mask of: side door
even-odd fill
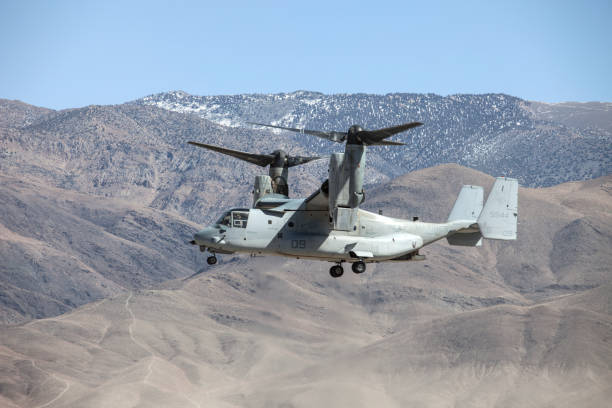
[[[233,241],[236,245],[241,246],[248,246],[247,229],[249,214],[248,210],[237,210],[233,211],[232,210],[231,219],[232,226],[231,231]]]
[[[246,228],[244,228],[244,237],[248,239],[244,241],[247,246],[256,250],[276,252],[278,248],[277,230],[280,228],[280,223],[278,214],[273,214],[267,211],[263,211],[258,209],[250,209],[248,223]]]

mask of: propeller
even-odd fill
[[[255,154],[234,150],[223,148],[217,146],[191,141],[188,142],[188,143],[195,146],[207,149],[228,155],[232,156],[259,166],[265,167],[271,164],[274,160],[274,155],[263,155]]]
[[[420,122],[412,122],[376,130],[366,130],[358,125],[351,126],[347,132],[308,130],[260,123],[248,122],[249,124],[254,125],[285,130],[299,133],[312,135],[332,141],[340,143],[346,142],[344,154],[337,153],[332,155],[334,166],[330,158],[329,181],[333,181],[330,188],[329,203],[330,217],[334,223],[334,229],[345,230],[347,227],[335,213],[337,208],[358,208],[365,198],[363,187],[365,172],[366,146],[377,145],[404,145],[404,143],[384,140],[394,135],[424,124]],[[348,187],[348,194],[346,194],[345,186]]]
[[[241,160],[263,167],[270,165],[274,167],[292,167],[310,162],[311,161],[321,159],[319,156],[310,157],[298,156],[289,156],[284,150],[277,150],[269,154],[256,154],[234,150],[197,142],[189,141],[189,144],[235,157]]]
[[[265,124],[250,122],[246,122],[252,125],[281,129],[299,133],[312,135],[332,141],[340,143],[347,142],[347,144],[378,145],[405,145],[405,143],[383,140],[399,133],[424,124],[420,122],[412,122],[391,127],[375,130],[366,130],[357,125],[351,126],[347,132],[328,131],[330,132],[293,128],[274,125]]]
[[[270,166],[269,174],[272,179],[272,183],[274,192],[279,194],[288,195],[288,187],[287,183],[288,173],[288,168],[307,163],[311,161],[321,159],[321,157],[317,156],[310,157],[304,156],[291,156],[282,150],[276,150],[269,154],[257,154],[239,151],[192,141],[187,142],[192,145],[232,156],[239,159],[262,167]]]

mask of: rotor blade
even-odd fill
[[[370,144],[371,145],[392,145],[396,146],[402,145],[406,145],[405,143],[399,142],[382,140],[382,141],[375,142]]]
[[[289,156],[287,159],[287,167],[291,167],[307,163],[311,161],[320,159],[323,157],[311,157],[293,156]]]
[[[365,130],[358,133],[358,137],[362,140],[367,144],[375,144],[389,137],[401,132],[405,131],[409,129],[423,125],[423,123],[419,122],[413,122],[404,124],[387,128],[376,130]]]
[[[211,150],[221,153],[226,154],[262,167],[265,167],[271,164],[274,160],[274,155],[263,155],[255,154],[244,152],[228,149],[206,144],[191,141],[187,142],[192,145]]]
[[[333,131],[327,132],[312,130],[293,128],[279,126],[273,125],[250,122],[247,122],[248,124],[266,127],[281,129],[299,133],[312,135],[320,137],[329,140],[341,143],[345,140],[347,136],[347,132],[337,132]]]

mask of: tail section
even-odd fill
[[[517,235],[518,199],[518,183],[516,179],[499,177],[495,182],[486,202],[483,207],[483,187],[464,185],[458,196],[449,216],[448,222],[459,221],[468,221],[469,226],[462,228],[447,236],[447,240],[450,245],[469,246],[481,246],[482,238],[502,240],[515,240]]]
[[[517,236],[518,198],[518,183],[517,179],[498,177],[495,182],[487,200],[477,220],[480,231],[483,237],[488,239],[509,240],[515,240]]]
[[[464,185],[457,198],[448,218],[448,222],[460,220],[471,220],[476,221],[483,208],[483,188],[479,186]]]
[[[476,222],[483,208],[483,188],[479,186],[464,185],[457,198],[448,218],[448,222],[457,221],[471,221]],[[447,240],[450,245],[465,246],[480,246],[482,241],[482,236],[478,230],[470,229],[458,231],[454,234],[447,237]]]

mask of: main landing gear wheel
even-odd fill
[[[365,272],[366,268],[366,264],[362,261],[357,261],[359,262],[354,262],[352,265],[352,271],[357,274],[361,274],[361,273]]]
[[[215,265],[217,263],[217,259],[216,256],[212,255],[207,258],[207,263],[210,265]]]
[[[330,268],[330,275],[335,278],[337,278],[343,275],[343,271],[344,273],[342,266],[338,265],[335,265]]]

